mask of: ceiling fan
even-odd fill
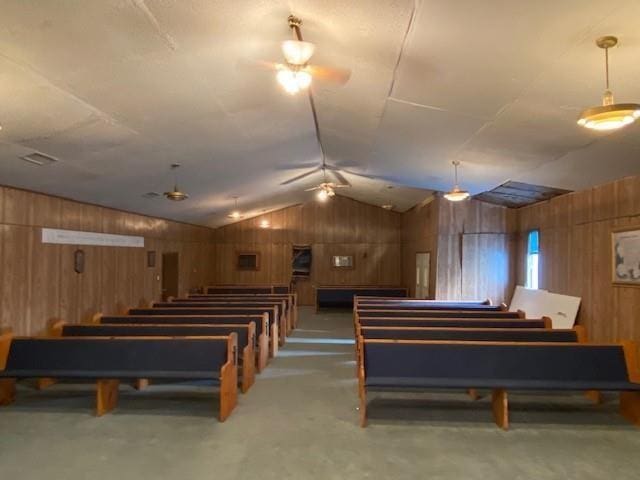
[[[330,197],[335,196],[335,189],[342,188],[351,187],[351,186],[342,175],[337,172],[333,172],[338,179],[343,178],[345,182],[339,183],[327,182],[327,177],[326,166],[323,161],[323,164],[320,168],[323,174],[323,182],[316,186],[311,188],[306,189],[305,191],[318,191],[317,196],[318,200],[322,201],[326,201]],[[317,169],[309,173],[304,175],[306,176],[317,171]]]
[[[255,62],[260,67],[275,71],[277,80],[284,89],[292,95],[307,89],[311,84],[313,78],[343,85],[350,79],[351,71],[346,69],[308,64],[315,50],[315,44],[303,40],[301,30],[302,20],[290,14],[288,18],[288,24],[293,33],[294,39],[282,42],[281,47],[284,58],[284,63],[261,61]]]

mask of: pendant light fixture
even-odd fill
[[[238,209],[238,198],[239,197],[235,196],[233,198],[235,202],[234,205],[234,210],[229,213],[228,217],[236,220],[242,218],[242,214],[241,213]]]
[[[640,104],[628,103],[615,104],[612,92],[609,87],[609,62],[608,49],[617,45],[618,39],[614,36],[604,36],[596,39],[596,45],[600,48],[605,50],[605,69],[606,89],[603,95],[602,106],[593,107],[585,110],[582,112],[577,122],[581,126],[590,129],[603,131],[620,129],[632,123],[640,117]]]
[[[287,64],[279,67],[276,77],[281,86],[290,94],[294,94],[309,87],[312,81],[312,76],[307,66],[307,64],[315,50],[315,45],[310,42],[303,41],[300,28],[302,21],[298,18],[290,15],[288,19],[289,26],[294,34],[294,40],[287,40],[282,43],[281,48]]]
[[[459,161],[453,161],[455,182],[453,189],[444,195],[444,198],[450,201],[454,202],[458,202],[463,201],[469,198],[470,194],[468,191],[460,189],[458,182],[458,171]]]
[[[166,198],[172,201],[182,201],[188,199],[189,195],[179,190],[177,180],[177,175],[176,171],[181,165],[176,163],[171,165],[171,169],[174,173],[174,186],[173,190],[164,193]]]

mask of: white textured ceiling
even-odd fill
[[[575,125],[579,110],[598,103],[602,88],[602,54],[592,43],[598,35],[617,34],[621,45],[611,53],[613,90],[620,101],[640,101],[640,37],[637,32],[640,4],[637,0],[553,0],[362,1],[316,0],[307,1],[105,0],[98,2],[3,1],[0,24],[0,183],[143,213],[208,225],[225,224],[235,194],[246,213],[255,214],[310,199],[303,190],[322,180],[320,173],[284,187],[279,184],[321,162],[308,101],[304,95],[290,97],[277,86],[272,73],[247,67],[246,60],[280,60],[279,42],[290,35],[286,20],[290,12],[302,17],[304,38],[317,44],[313,63],[351,68],[353,76],[343,88],[319,83],[313,86],[327,162],[344,168],[353,187],[339,193],[373,204],[392,204],[402,211],[423,199],[431,189],[448,190],[452,181],[450,161],[462,159],[462,184],[475,193],[492,188],[510,179],[575,190],[640,171],[640,126],[607,135],[588,133]],[[141,197],[145,192],[169,190],[173,181],[168,165],[182,163],[177,180],[192,198],[180,203]],[[17,159],[36,150],[60,159],[54,164],[39,168]]]

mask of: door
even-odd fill
[[[163,253],[162,258],[162,300],[166,301],[168,297],[179,297],[179,254],[175,251],[170,253]]]
[[[426,299],[429,295],[429,285],[430,263],[430,252],[423,252],[419,253],[416,253],[416,280],[415,297],[421,299]]]

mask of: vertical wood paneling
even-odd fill
[[[518,210],[519,238],[520,247],[516,256],[519,283],[523,283],[526,258],[525,239],[527,231],[534,228],[541,228],[541,256],[542,266],[540,287],[557,293],[578,296],[583,298],[577,322],[586,326],[591,339],[598,341],[614,341],[631,338],[640,341],[640,318],[637,313],[640,309],[640,288],[619,286],[613,286],[611,282],[611,232],[615,227],[640,225],[640,177],[630,177],[582,191],[558,197],[549,202],[545,202]]]
[[[17,334],[40,334],[51,319],[59,318],[72,322],[87,321],[95,312],[118,313],[127,307],[142,304],[160,298],[160,264],[162,251],[176,251],[180,253],[181,271],[180,284],[181,292],[213,281],[213,230],[205,228],[113,210],[13,188],[0,187],[0,257],[2,264],[0,271],[0,321],[4,325],[12,327]],[[145,249],[58,245],[41,244],[41,227],[72,229],[99,232],[145,236]],[[75,273],[73,263],[74,253],[80,247],[85,253],[85,271],[81,274]],[[146,250],[156,250],[156,268],[146,268]]]
[[[291,258],[293,245],[312,244],[313,260],[310,280],[299,280],[296,285],[300,304],[311,304],[313,300],[313,286],[323,284],[378,284],[397,285],[401,283],[401,215],[343,197],[337,196],[325,203],[312,201],[253,219],[246,220],[220,228],[216,233],[216,252],[215,283],[289,283],[291,279]],[[257,272],[247,272],[237,271],[234,264],[235,254],[241,250],[261,252],[261,269]],[[354,255],[355,268],[351,270],[338,270],[331,268],[330,259],[331,255]],[[271,219],[271,229],[259,229],[259,221],[263,218]]]

